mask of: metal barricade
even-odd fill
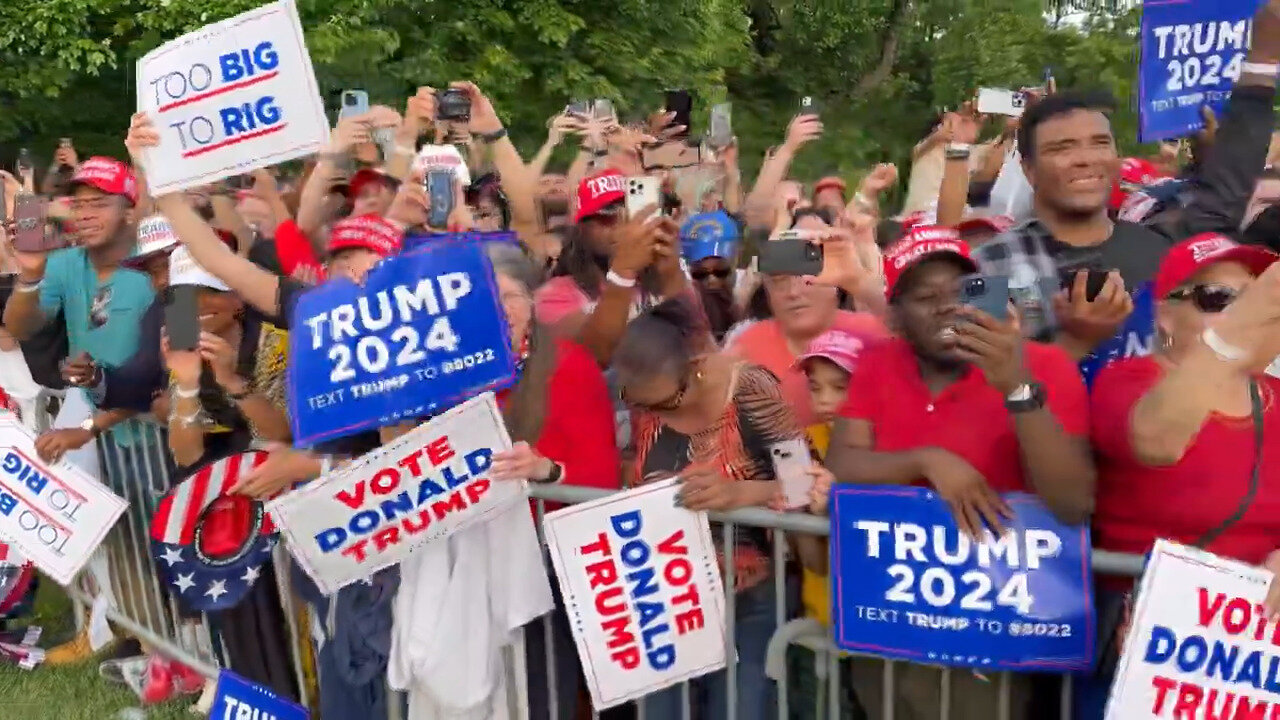
[[[775,632],[783,651],[789,646],[803,647],[814,654],[814,674],[820,681],[816,717],[840,718],[849,717],[841,686],[841,665],[857,655],[836,649],[827,628],[817,632],[802,632],[791,638],[784,633],[789,624],[786,567],[788,555],[783,532],[829,535],[829,523],[825,518],[795,513],[778,513],[756,507],[725,513],[709,513],[710,519],[722,524],[718,531],[723,533],[726,571],[725,587],[733,587],[734,547],[732,540],[734,525],[746,525],[771,530]],[[574,486],[530,484],[530,493],[536,500],[539,530],[547,501],[571,504],[585,502],[609,495],[609,491]],[[546,641],[545,666],[549,669],[546,696],[551,699],[547,713],[533,720],[564,720],[572,715],[559,711],[555,675],[557,652],[576,653],[576,648],[555,648],[552,620],[549,616],[541,620]],[[1095,573],[1135,577],[1140,573],[1143,559],[1139,556],[1095,550],[1092,557]],[[883,719],[893,720],[895,716],[894,690],[901,662],[876,661],[882,663]],[[1008,720],[1012,717],[1010,695],[1012,673],[1001,672],[990,681],[998,683],[997,720]],[[777,679],[777,718],[788,720],[792,717],[787,662],[780,663],[781,674]],[[940,673],[940,719],[947,720],[951,715],[952,675],[969,671],[941,668]],[[738,712],[736,705],[738,683],[736,663],[727,664],[727,719],[736,720]],[[732,657],[735,652],[736,625],[734,593],[729,592],[726,604],[728,654]],[[1072,677],[1066,676],[1062,685],[1060,704],[1063,719],[1071,719],[1072,699]],[[682,720],[691,719],[691,686],[687,681],[682,688],[684,701]],[[643,702],[638,702],[639,717],[644,720]]]
[[[139,641],[145,650],[185,663],[209,679],[216,679],[224,654],[206,614],[184,613],[159,579],[151,553],[151,520],[160,500],[174,483],[174,467],[168,447],[167,431],[155,422],[134,421],[100,437],[96,443],[101,482],[127,502],[127,508],[98,549],[105,559],[113,605],[106,610],[107,617],[119,628]],[[309,704],[314,690],[308,680],[310,644],[301,606],[293,600],[287,565],[291,560],[283,546],[278,546],[274,558],[280,598],[289,626],[290,654],[303,704]],[[92,571],[85,571],[65,590],[75,603],[78,626],[99,592]],[[33,424],[41,431],[53,427],[54,418],[45,416]],[[40,407],[47,408],[49,397],[41,397]]]

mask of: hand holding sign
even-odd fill
[[[976,540],[985,537],[984,524],[992,529],[998,537],[1005,532],[1001,519],[1012,517],[1012,512],[1006,503],[987,483],[984,477],[969,463],[957,455],[939,448],[927,448],[920,451],[922,473],[950,508],[958,526],[970,538]]]
[[[544,480],[552,476],[555,463],[539,454],[526,442],[521,441],[514,444],[511,449],[495,454],[491,471],[491,479],[506,481],[535,480]]]

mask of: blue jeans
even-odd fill
[[[777,717],[775,684],[765,676],[765,660],[768,643],[776,628],[776,600],[771,576],[759,584],[738,594],[735,600],[735,642],[738,655],[736,670],[736,716],[741,720],[768,720]],[[728,717],[727,698],[727,671],[721,670],[690,681],[690,696],[693,707],[692,717],[701,720],[722,720]],[[641,700],[647,720],[679,720],[682,716],[683,690],[680,684],[648,695]]]

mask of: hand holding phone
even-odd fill
[[[344,90],[341,95],[339,115],[338,116],[339,121],[368,113],[370,108],[368,94],[365,90]]]
[[[781,486],[786,509],[792,509],[806,506],[809,502],[809,493],[815,479],[810,472],[813,462],[805,439],[799,438],[769,444],[769,451],[775,477]]]
[[[764,244],[760,249],[758,266],[760,274],[769,275],[819,276],[823,267],[823,248],[821,244],[813,242],[810,233],[800,230],[785,230]]]
[[[1093,303],[1101,293],[1108,279],[1110,272],[1101,268],[1063,268],[1059,270],[1060,288],[1068,292],[1068,299],[1072,299],[1083,289],[1085,301]]]
[[[665,97],[665,110],[673,115],[670,126],[682,128],[679,132],[672,134],[672,138],[683,138],[688,137],[690,128],[692,124],[692,114],[693,104],[692,95],[686,90],[666,90]]]
[[[24,194],[15,198],[14,207],[14,235],[13,246],[15,250],[25,253],[46,253],[66,246],[66,241],[60,230],[48,222],[48,200],[40,195]]]
[[[732,107],[730,103],[722,103],[716,105],[712,108],[709,121],[708,142],[711,147],[718,149],[727,148],[733,141],[733,134],[731,120],[731,111]]]
[[[960,279],[960,304],[977,309],[1002,322],[1008,319],[1010,297],[1008,276],[972,274],[964,276]]]
[[[195,350],[199,345],[200,328],[198,308],[198,287],[193,285],[178,285],[168,287],[165,308],[165,331],[170,352]]]
[[[432,170],[427,173],[424,182],[428,196],[428,209],[427,226],[442,231],[448,227],[449,218],[456,204],[455,175],[451,170]]]
[[[626,178],[625,208],[629,219],[638,216],[641,211],[648,207],[653,207],[659,210],[658,214],[662,214],[662,195],[658,178],[649,176],[636,176]]]

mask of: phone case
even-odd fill
[[[731,104],[723,103],[713,107],[710,116],[708,138],[710,143],[713,147],[722,148],[728,146],[732,141]]]
[[[777,238],[763,244],[759,256],[759,272],[768,275],[817,275],[821,273],[823,261],[821,245],[810,243],[801,232],[784,232]]]
[[[13,246],[16,251],[36,253],[46,252],[61,246],[60,234],[49,227],[47,220],[48,202],[42,196],[30,194],[17,195],[14,204],[14,229]]]
[[[609,119],[615,117],[614,108],[612,102],[608,99],[601,98],[594,101],[593,106],[594,119]]]
[[[1005,89],[987,88],[981,88],[978,93],[977,106],[978,113],[1003,115],[1013,117],[1017,117],[1022,114],[1025,97],[1023,93]]]
[[[190,285],[179,285],[169,287],[165,311],[165,331],[167,335],[170,350],[193,350],[198,346],[200,330],[198,312],[197,287]]]
[[[339,120],[369,112],[369,101],[367,92],[360,90],[347,90],[342,92]]]
[[[426,180],[426,188],[429,198],[428,226],[443,230],[448,224],[448,219],[455,205],[454,188],[454,173],[447,171],[433,171],[428,173]]]
[[[961,277],[960,303],[978,309],[999,320],[1005,320],[1008,316],[1010,296],[1008,278],[1004,276],[975,274]]]
[[[813,484],[813,478],[807,472],[813,463],[807,444],[802,438],[774,443],[769,446],[770,457],[774,468],[775,476],[782,488],[787,508],[795,508],[807,505],[809,501],[808,496]]]
[[[627,187],[625,201],[625,207],[629,217],[634,217],[646,208],[652,206],[661,210],[661,193],[658,178],[644,176],[627,178]]]

